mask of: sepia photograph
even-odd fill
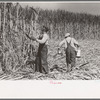
[[[71,2],[0,2],[0,80],[99,80],[100,78],[100,22],[100,3],[92,3],[82,2],[84,3],[78,2],[80,3],[76,2],[75,3]]]
[[[98,1],[39,1],[0,1],[0,99],[24,99],[35,99],[70,99],[87,98],[91,99],[96,98],[100,98],[100,2]]]

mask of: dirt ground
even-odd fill
[[[14,73],[1,73],[0,76],[0,80],[99,80],[100,78],[100,45],[99,47],[100,41],[96,40],[79,40],[79,44],[81,45],[81,58],[77,58],[76,65],[76,66],[73,71],[72,71],[68,73],[66,73],[65,68],[66,70],[65,54],[63,48],[62,49],[63,54],[61,55],[55,55],[57,52],[57,48],[60,41],[50,41],[48,56],[49,73],[50,74],[46,75],[39,73],[33,73],[33,72],[32,68],[26,68],[26,69],[22,71],[18,71]],[[56,68],[54,70],[50,70],[54,67]]]

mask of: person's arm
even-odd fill
[[[80,47],[79,43],[73,38],[73,40],[74,44],[78,47]]]
[[[27,34],[25,33],[26,36],[31,40],[35,41],[37,39],[35,37],[31,37]]]
[[[37,42],[41,44],[44,44],[48,39],[48,35],[46,34],[44,34],[42,39],[40,40],[41,39],[36,39]]]
[[[61,41],[59,44],[59,48],[63,47],[62,46],[65,42],[65,40]]]

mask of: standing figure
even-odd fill
[[[76,58],[77,50],[79,46],[78,42],[73,38],[70,36],[70,33],[66,33],[65,35],[65,39],[64,40],[60,42],[58,50],[59,49],[60,49],[63,44],[65,44],[65,48],[66,58],[67,68],[67,72],[73,71],[72,70],[74,66],[75,68]]]
[[[47,33],[48,33],[48,28],[44,26],[43,27],[42,32],[39,37],[39,38],[35,40],[39,43],[38,54],[37,52],[36,63],[36,71],[41,73],[48,74],[48,64],[47,59],[48,49],[47,44],[48,46],[48,41],[49,37]]]
[[[44,26],[42,27],[42,31],[39,37],[40,38],[30,37],[26,34],[26,36],[30,39],[39,43],[38,51],[37,54],[35,64],[35,71],[38,72],[46,74],[48,74],[48,65],[47,60],[48,48],[47,48],[49,37],[47,33],[48,33],[48,28]]]

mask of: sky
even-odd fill
[[[100,2],[94,2],[96,3],[92,2],[87,2],[89,3],[85,2],[81,2],[83,3],[77,2],[79,3],[73,2],[75,3],[69,2],[52,2],[54,3],[50,2],[40,2],[42,3],[38,2],[39,3],[34,2],[30,2],[26,3],[28,2],[21,3],[20,1],[20,4],[24,7],[27,5],[32,7],[33,5],[34,8],[38,7],[44,9],[49,9],[54,10],[55,8],[55,10],[59,9],[68,11],[72,12],[85,13],[83,12],[95,15],[100,15]]]

